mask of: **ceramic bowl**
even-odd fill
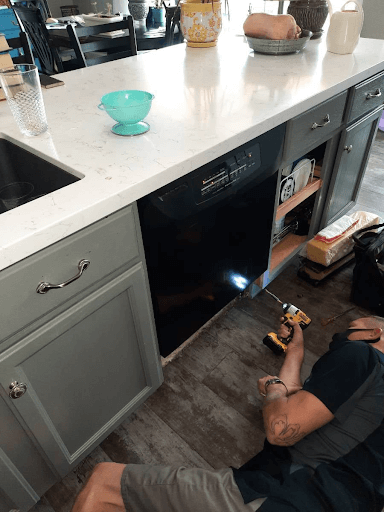
[[[308,30],[302,30],[300,38],[291,40],[273,40],[257,38],[246,36],[249,47],[253,50],[258,53],[268,54],[273,55],[290,54],[299,52],[303,50],[313,34]]]
[[[113,132],[120,135],[138,135],[149,130],[149,125],[142,121],[149,113],[154,95],[146,91],[134,90],[122,90],[108,93],[101,98],[101,102],[98,106],[99,109],[108,113],[111,118],[118,122],[112,128]]]

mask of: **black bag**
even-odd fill
[[[384,223],[357,230],[352,236],[355,243],[354,248],[356,262],[353,273],[352,296],[352,301],[358,305],[372,311],[377,315],[384,316],[384,230],[380,233],[372,232],[373,229],[384,227]]]

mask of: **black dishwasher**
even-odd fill
[[[166,357],[267,269],[272,227],[277,178],[285,131],[285,124],[258,137],[202,167],[139,200],[138,206],[158,339],[161,355]]]

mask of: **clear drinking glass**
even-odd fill
[[[38,71],[36,66],[31,64],[19,64],[11,67],[0,69],[0,82],[13,115],[21,132],[26,135],[38,135],[46,131],[48,127],[41,89]]]

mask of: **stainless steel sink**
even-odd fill
[[[0,191],[9,184],[19,182],[27,182],[33,185],[33,191],[24,199],[19,203],[23,204],[32,200],[76,182],[81,179],[17,145],[5,139],[0,138]],[[0,199],[0,214],[8,209]]]

